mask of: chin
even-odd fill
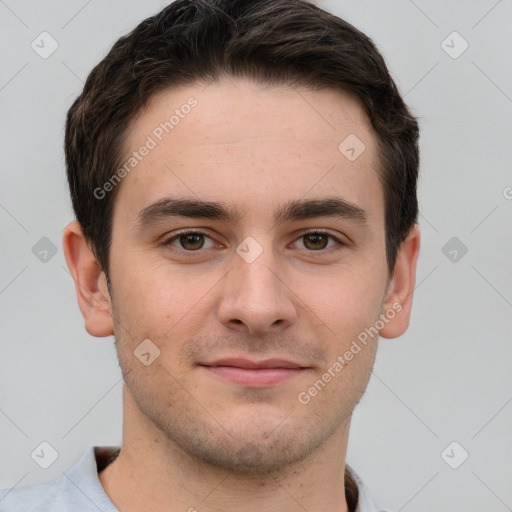
[[[281,418],[279,422],[260,417],[259,420],[250,418],[238,417],[236,423],[227,428],[230,422],[220,419],[220,423],[205,425],[201,429],[196,428],[177,431],[173,428],[172,441],[186,453],[198,461],[219,468],[249,475],[265,474],[281,472],[285,468],[301,462],[321,446],[331,434],[319,425],[300,425],[290,420],[293,414]]]
[[[214,444],[214,440],[210,439],[208,444],[196,443],[188,446],[189,454],[199,459],[203,462],[219,468],[249,475],[267,474],[274,472],[280,472],[286,467],[293,465],[302,461],[316,449],[321,443],[312,444],[311,440],[297,442],[297,438],[285,435],[264,439],[232,439],[227,443]]]

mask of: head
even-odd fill
[[[142,415],[183,451],[217,465],[248,471],[268,471],[303,459],[348,425],[353,408],[368,384],[379,336],[400,336],[408,326],[419,241],[417,226],[418,126],[400,96],[381,56],[369,38],[346,22],[303,0],[177,0],[117,41],[106,57],[91,71],[83,91],[70,108],[66,122],[65,153],[71,195],[77,221],[65,230],[64,246],[89,334],[114,337],[129,396]],[[251,385],[232,382],[214,363],[227,358],[258,360],[285,359],[301,368],[281,382]],[[137,356],[144,339],[143,348],[152,355],[146,366]]]

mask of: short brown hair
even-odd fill
[[[368,37],[345,21],[305,0],[176,0],[157,14],[144,20],[131,32],[117,41],[107,55],[91,72],[80,95],[69,109],[66,122],[65,151],[68,181],[75,215],[99,262],[108,277],[113,205],[118,187],[100,199],[93,193],[110,179],[123,161],[125,141],[129,126],[157,92],[169,88],[216,80],[226,76],[250,78],[261,84],[300,85],[314,89],[328,87],[350,92],[356,96],[362,105],[377,137],[380,157],[379,176],[384,189],[387,263],[391,274],[401,244],[417,220],[418,206],[416,191],[419,165],[418,124],[403,101],[381,55]]]

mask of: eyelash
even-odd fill
[[[204,236],[213,240],[208,234],[198,230],[184,230],[176,234],[162,242],[162,246],[168,247],[171,246],[173,250],[182,251],[188,253],[200,253],[204,251],[202,248],[197,250],[188,250],[181,247],[180,248],[172,246],[172,242],[173,242],[183,236],[195,234]],[[348,245],[327,231],[319,230],[314,230],[312,231],[304,232],[294,240],[297,241],[302,238],[309,235],[323,235],[335,241],[338,247]],[[311,253],[323,253],[334,247],[329,247],[324,249],[312,250],[304,249]]]

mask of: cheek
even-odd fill
[[[116,269],[116,273],[113,277],[115,315],[122,329],[120,333],[124,338],[128,332],[134,343],[146,338],[153,340],[157,345],[163,347],[167,345],[167,340],[179,335],[186,338],[204,317],[202,305],[207,303],[207,292],[215,286],[215,276],[202,275],[194,277],[164,261],[153,264],[143,261],[141,256],[140,260],[133,258],[126,258]]]
[[[331,269],[323,275],[316,275],[313,286],[311,281],[302,285],[298,281],[294,289],[311,311],[329,327],[332,335],[343,338],[347,336],[357,334],[357,331],[363,329],[378,316],[383,298],[385,283],[384,268],[379,270],[368,266],[357,268],[347,266]]]

